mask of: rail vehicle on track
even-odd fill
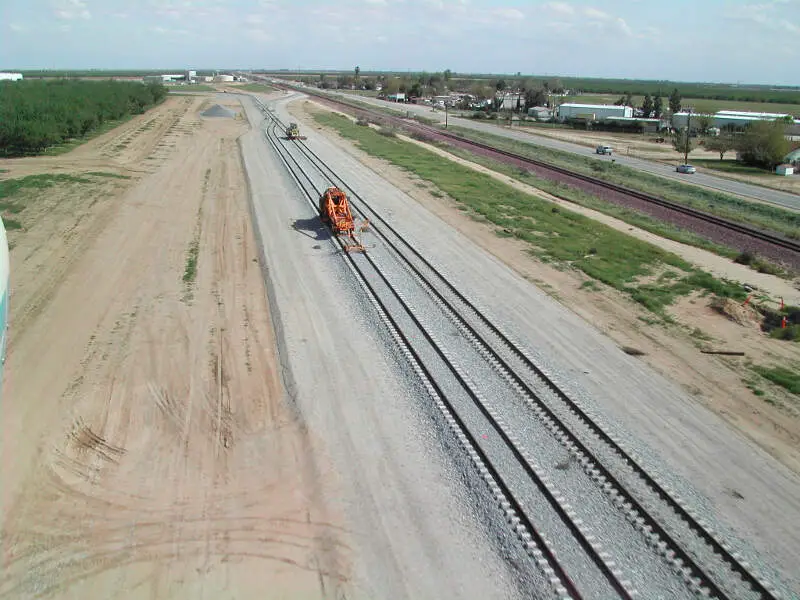
[[[365,231],[368,226],[368,219],[357,225],[352,214],[347,196],[342,190],[337,187],[333,186],[326,189],[319,199],[319,210],[322,222],[331,227],[333,234],[341,239],[346,252],[356,251],[365,252],[366,250],[356,234]]]
[[[300,135],[299,127],[297,123],[290,123],[287,127],[285,131],[287,141],[288,140],[297,140],[295,139],[305,140],[306,137]]]

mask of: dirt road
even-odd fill
[[[163,106],[61,158],[27,159],[6,166],[14,176],[59,168],[72,173],[90,169],[133,174],[133,180],[112,179],[90,191],[75,187],[74,211],[47,211],[72,188],[58,188],[28,220],[13,249],[11,334],[2,407],[2,570],[0,598],[193,598],[319,597],[333,594],[347,576],[346,555],[336,523],[324,511],[318,497],[327,477],[324,466],[312,463],[306,450],[310,440],[284,405],[269,313],[247,206],[247,190],[236,139],[248,129],[243,119],[204,119],[198,114],[208,98],[172,98]]]

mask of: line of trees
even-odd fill
[[[775,121],[760,121],[749,124],[743,132],[723,131],[717,136],[709,136],[702,140],[702,144],[705,149],[719,154],[721,161],[725,154],[732,151],[737,151],[739,160],[746,164],[772,170],[777,165],[781,163],[791,149],[791,144],[785,135],[786,123],[780,120]],[[676,133],[672,141],[675,150],[686,155],[699,144],[685,129]]]
[[[129,115],[140,114],[166,97],[167,89],[161,84],[144,84],[136,82],[103,82],[72,80],[57,80],[53,81],[24,81],[0,83],[0,154],[11,156],[41,153],[47,148],[75,138],[83,137],[107,122],[118,120]]]
[[[645,92],[642,102],[641,109],[645,118],[661,118],[664,114],[664,109],[662,96],[665,94],[659,89],[652,97],[649,92]],[[670,112],[675,113],[680,112],[682,105],[682,97],[678,88],[674,88],[668,99],[668,104]],[[614,105],[634,107],[633,94],[629,92],[625,92],[615,103]]]

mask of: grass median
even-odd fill
[[[525,241],[531,254],[559,268],[573,268],[626,294],[656,314],[667,316],[664,309],[678,297],[696,290],[721,296],[744,299],[746,292],[740,285],[716,279],[673,254],[583,216],[521,191],[399,138],[383,135],[371,128],[358,125],[348,118],[332,113],[318,113],[313,116],[319,124],[333,128],[344,137],[356,142],[364,151],[413,173],[436,186],[440,192],[452,198],[475,219],[495,226],[498,235],[516,238]]]
[[[608,161],[574,154],[507,138],[502,136],[452,126],[447,129],[467,139],[487,143],[497,148],[557,166],[679,203],[723,217],[781,233],[800,240],[800,213],[761,203],[700,187],[681,183]]]

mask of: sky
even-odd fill
[[[800,0],[674,0],[665,3],[652,0],[339,0],[335,2],[319,0],[0,0],[0,69],[233,69],[336,69],[436,71],[447,69],[462,73],[517,73],[546,76],[574,76],[791,85],[800,85]]]

